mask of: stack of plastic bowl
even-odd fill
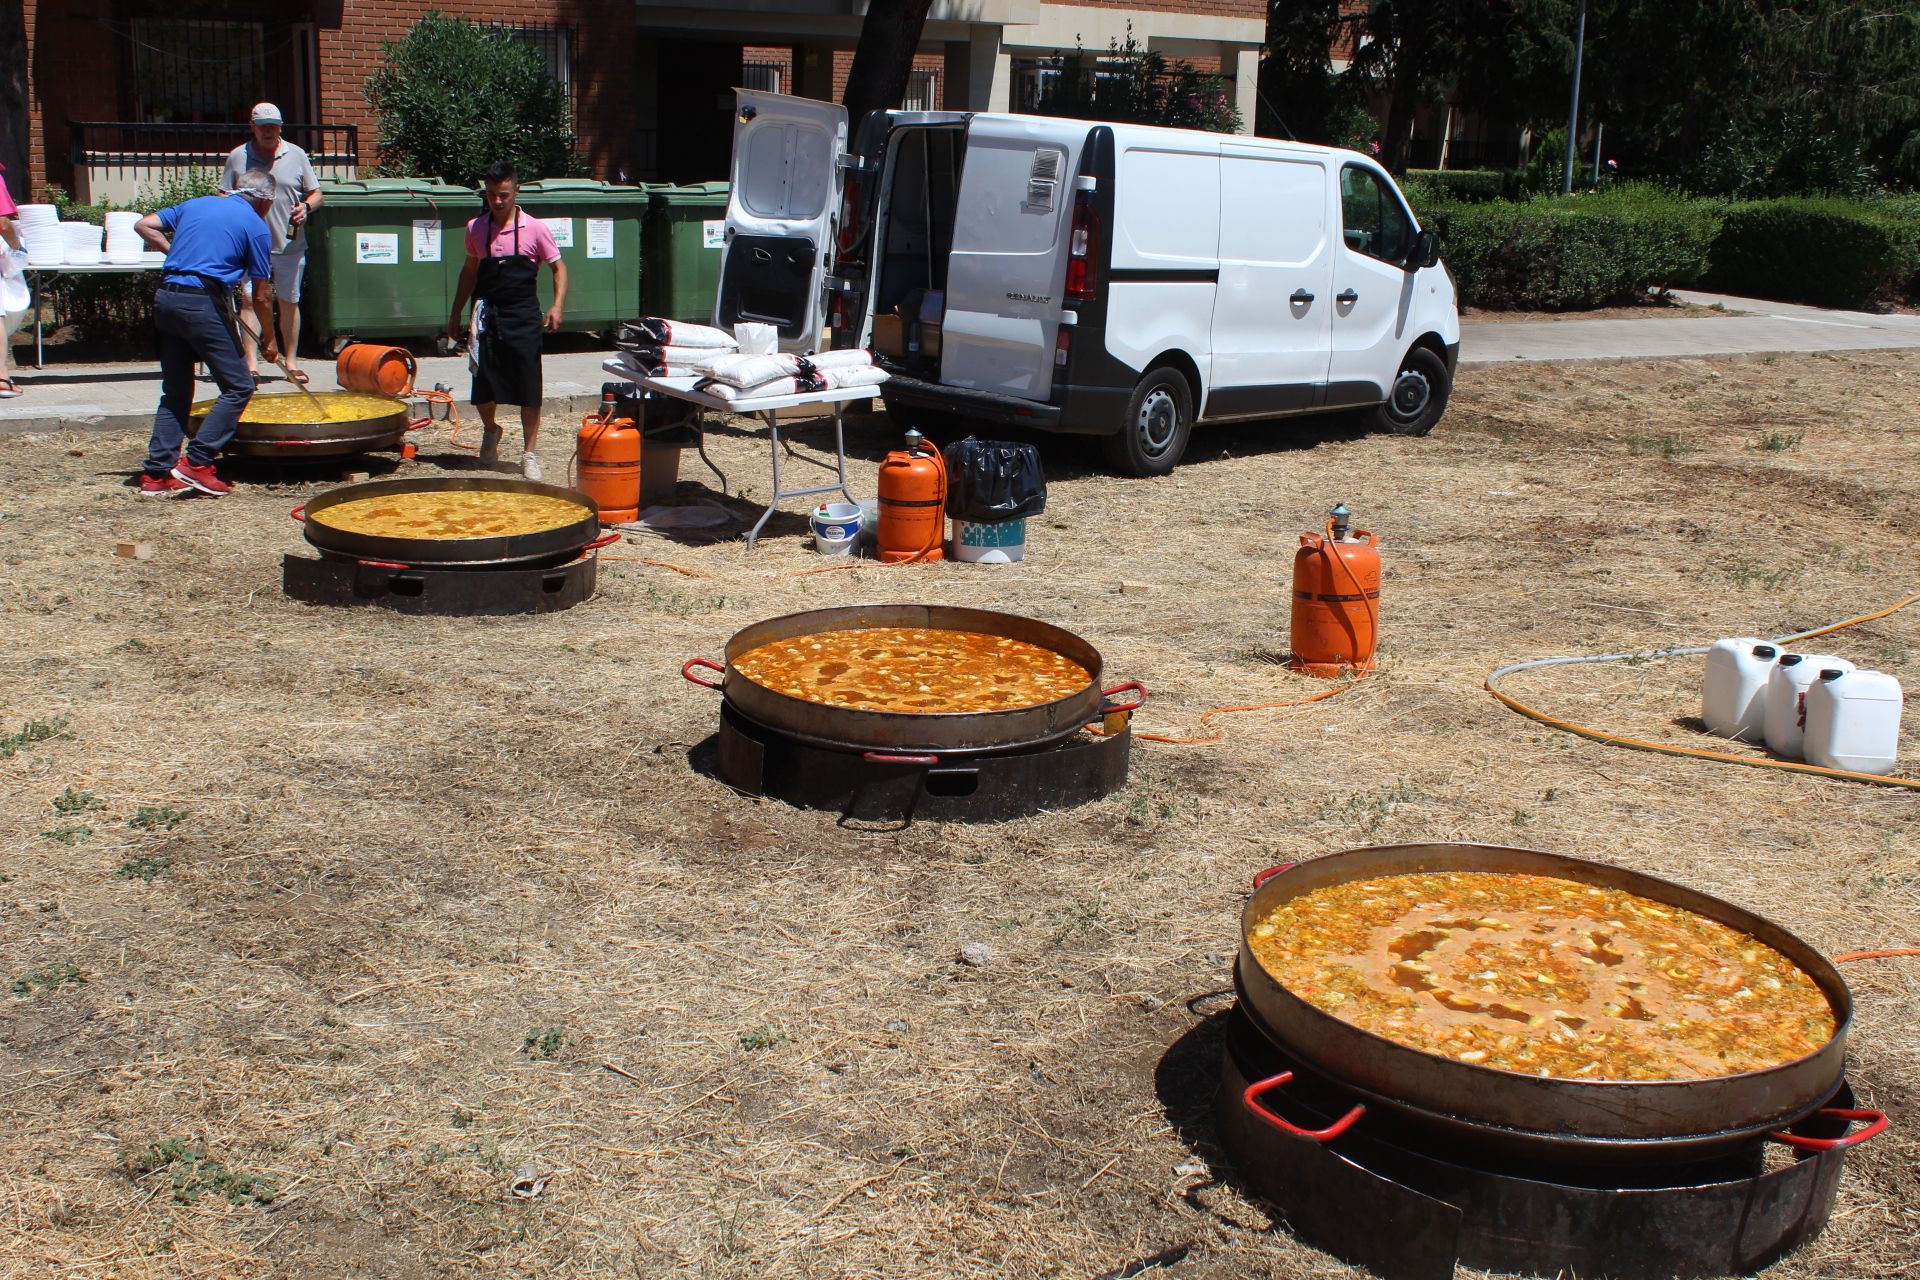
[[[83,222],[60,222],[59,227],[64,245],[64,260],[67,265],[99,265],[102,260],[103,227]]]
[[[105,215],[105,257],[108,262],[118,264],[136,264],[140,262],[146,246],[134,227],[142,215],[138,211],[112,210]]]
[[[65,247],[56,207],[50,204],[29,204],[18,207],[18,228],[29,266],[60,265],[65,259]]]

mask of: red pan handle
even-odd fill
[[[421,430],[433,424],[434,420],[431,416],[410,419],[405,430],[409,432]]]
[[[366,559],[360,559],[356,562],[362,566],[388,569],[398,571],[403,571],[413,567],[403,563],[382,560]]]
[[[1105,705],[1101,708],[1102,714],[1131,711],[1139,708],[1147,701],[1148,692],[1144,685],[1137,681],[1124,683],[1102,690],[1103,699],[1119,693],[1131,691],[1137,693],[1138,697],[1130,703]]]
[[[1317,1130],[1304,1129],[1290,1123],[1262,1106],[1259,1101],[1261,1096],[1290,1082],[1295,1073],[1287,1071],[1250,1085],[1243,1091],[1243,1103],[1257,1116],[1274,1127],[1288,1134],[1321,1143],[1329,1142],[1342,1134],[1363,1116],[1368,1108],[1363,1104],[1357,1104],[1348,1113],[1325,1128]]]
[[[312,447],[314,442],[303,440],[286,439],[271,442],[277,447]]]
[[[1773,1139],[1802,1150],[1822,1152],[1854,1146],[1865,1142],[1888,1129],[1890,1125],[1889,1117],[1884,1113],[1872,1110],[1824,1108],[1814,1113],[1815,1116],[1867,1122],[1865,1127],[1837,1138],[1817,1138],[1793,1134],[1785,1131],[1776,1131],[1768,1135]]]
[[[724,674],[726,668],[722,665],[703,658],[688,659],[683,665],[682,674],[685,679],[702,687],[712,689],[720,689],[722,684],[702,679],[694,674],[695,668],[703,668]]]
[[[583,548],[583,552],[596,550],[609,545],[620,540],[622,535],[618,530],[603,535],[588,544]]]
[[[1252,878],[1252,888],[1257,890],[1274,877],[1292,868],[1296,863],[1286,863],[1273,866],[1254,874]]]
[[[303,503],[292,509],[289,513],[290,518],[296,521],[304,523],[304,512],[307,505]]]
[[[875,763],[931,766],[939,763],[939,757],[935,755],[907,755],[870,752],[863,752],[863,760]]]

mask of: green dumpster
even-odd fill
[[[592,179],[548,179],[522,184],[517,202],[528,214],[545,220],[559,245],[568,276],[568,298],[561,329],[571,331],[610,331],[623,321],[641,317],[641,226],[650,188],[612,184]],[[542,268],[539,274],[541,307],[550,306],[552,299],[551,272]]]
[[[710,323],[717,295],[729,183],[718,181],[655,189],[651,194],[645,231],[646,243],[643,298],[645,314],[689,322]]]
[[[386,339],[443,333],[465,259],[465,223],[482,208],[474,191],[432,179],[370,179],[323,183],[324,202],[309,224],[310,246],[302,293],[303,328],[336,350],[350,339]]]

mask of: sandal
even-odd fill
[[[17,398],[23,394],[23,389],[10,379],[0,378],[0,399],[6,399]]]
[[[289,380],[303,387],[309,383],[310,377],[304,369],[294,368],[285,371]]]

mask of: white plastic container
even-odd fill
[[[993,564],[1015,563],[1024,560],[1026,540],[1026,520],[1022,518],[994,523],[979,523],[952,519],[952,558],[959,562]]]
[[[1768,749],[1785,758],[1800,759],[1803,749],[1805,720],[1804,703],[1807,687],[1825,670],[1835,669],[1851,672],[1854,668],[1852,663],[1832,655],[1784,653],[1778,659],[1768,679],[1764,723],[1764,740]]]
[[[1873,670],[1843,671],[1828,666],[1808,687],[1804,695],[1805,715],[1804,752],[1807,762],[1825,767],[1878,775],[1892,772],[1896,764],[1903,702],[1903,691],[1896,677]]]
[[[1713,644],[1706,655],[1701,716],[1709,731],[1721,737],[1756,742],[1764,738],[1765,690],[1779,650],[1773,644],[1754,638],[1724,638]]]
[[[862,508],[854,503],[823,503],[816,508],[811,517],[811,526],[817,552],[832,555],[852,555],[859,544],[862,524]]]

